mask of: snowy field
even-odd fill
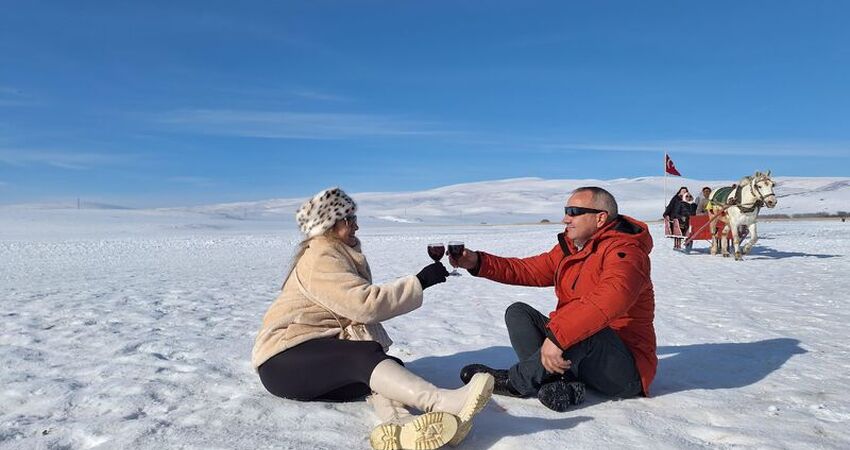
[[[167,225],[155,217],[88,228],[68,219],[72,213],[60,212],[45,226],[14,217],[4,222],[0,236],[0,449],[238,448],[327,449],[368,448],[367,435],[377,420],[365,402],[338,404],[288,402],[265,393],[250,365],[251,346],[263,314],[275,296],[298,236],[292,228]],[[591,394],[587,402],[563,414],[550,411],[533,399],[496,398],[479,418],[463,449],[641,448],[850,448],[850,312],[847,295],[850,290],[850,224],[834,221],[762,222],[760,243],[743,263],[707,255],[707,244],[698,241],[693,255],[674,253],[654,223],[655,249],[652,256],[660,366],[651,397],[610,402]],[[426,291],[424,307],[386,324],[396,343],[392,351],[414,371],[443,387],[459,387],[458,369],[475,361],[505,367],[514,360],[502,318],[506,306],[522,300],[547,313],[555,303],[552,289],[508,287],[464,274]],[[359,231],[377,283],[414,273],[427,263],[426,243],[462,239],[468,247],[506,255],[530,255],[550,249],[559,226],[366,226]]]

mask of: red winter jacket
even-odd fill
[[[479,252],[480,266],[477,275],[508,284],[545,287],[554,285],[558,303],[556,310],[550,313],[549,335],[555,337],[560,348],[566,349],[607,327],[616,332],[633,354],[641,378],[644,395],[649,395],[649,387],[655,375],[657,366],[656,341],[654,326],[654,292],[650,276],[650,263],[649,256],[653,243],[646,224],[622,215],[597,231],[580,251],[562,233],[558,235],[559,244],[548,252],[526,258],[505,258]]]

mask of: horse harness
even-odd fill
[[[726,203],[730,206],[737,205],[742,213],[751,213],[764,206],[765,206],[765,196],[756,182],[758,178],[746,177],[746,183],[741,183],[734,187],[734,198],[730,203],[727,196]],[[742,193],[745,184],[755,200],[751,206],[746,207],[741,203],[742,199]],[[769,194],[768,196],[772,195],[776,194]]]

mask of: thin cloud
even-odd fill
[[[519,149],[531,152],[613,152],[636,153],[677,153],[726,156],[739,156],[845,158],[850,157],[850,142],[809,141],[795,140],[784,141],[760,140],[708,139],[704,140],[684,139],[622,142],[610,141],[570,141],[554,138],[491,134],[471,133],[462,134],[457,133],[455,143],[470,147],[486,147],[492,151],[515,151]]]
[[[32,106],[40,105],[38,104],[42,103],[30,95],[18,89],[7,86],[0,86],[0,107]]]
[[[224,95],[231,106],[235,100],[243,101],[247,104],[272,104],[277,103],[290,105],[295,101],[309,101],[326,103],[331,102],[354,102],[353,98],[336,94],[321,90],[303,87],[292,87],[258,86],[254,85],[250,87],[242,86],[217,87],[212,89],[215,93]]]
[[[71,170],[86,170],[97,166],[126,164],[136,160],[136,155],[56,151],[49,151],[26,149],[0,149],[0,163],[15,166],[23,166],[42,165]]]
[[[499,45],[509,48],[518,48],[535,47],[561,44],[576,39],[576,37],[561,33],[549,33],[551,34],[521,36],[515,39],[509,40]]]
[[[575,150],[609,152],[671,152],[696,154],[733,156],[737,155],[778,156],[789,157],[798,156],[843,157],[850,155],[850,143],[809,142],[799,141],[728,140],[665,140],[628,143],[536,143],[537,148],[555,150]]]
[[[416,135],[438,135],[447,133],[434,129],[434,124],[412,121],[392,116],[338,113],[310,113],[286,111],[190,109],[168,112],[157,119],[160,122],[182,130],[205,134],[282,139],[342,139],[372,137],[396,137]]]
[[[207,178],[203,177],[191,176],[178,176],[169,178],[168,181],[175,183],[191,185],[197,187],[211,187],[215,185],[212,179]]]
[[[346,97],[332,94],[315,90],[300,89],[291,91],[291,94],[295,96],[310,100],[314,100],[336,102],[346,102],[351,100]]]

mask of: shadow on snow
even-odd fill
[[[789,338],[778,338],[760,341],[737,343],[710,343],[675,346],[660,346],[657,350],[659,361],[658,371],[651,388],[652,396],[658,396],[695,389],[733,389],[747,386],[758,382],[777,370],[794,355],[806,353],[798,340]],[[480,363],[497,368],[508,368],[517,361],[511,346],[494,346],[483,349],[456,353],[452,355],[424,357],[407,363],[409,368],[440,387],[452,388],[462,386],[459,376],[460,369],[467,364]],[[608,399],[590,392],[582,407],[590,406]]]
[[[801,252],[793,252],[781,251],[768,247],[757,245],[751,249],[750,253],[744,256],[745,260],[749,259],[756,260],[781,259],[799,257],[811,257],[823,259],[828,258],[834,258],[843,256],[844,255],[826,254],[816,254]],[[695,245],[688,254],[695,255],[710,255],[710,246],[700,247]],[[717,257],[720,257],[720,249],[718,251]],[[732,251],[730,246],[730,256]]]
[[[779,259],[797,257],[812,257],[821,259],[841,257],[843,255],[825,254],[815,254],[800,252],[795,252],[779,251],[769,247],[765,247],[755,246],[745,258],[756,259]]]
[[[659,360],[658,374],[651,388],[653,396],[657,396],[695,389],[728,389],[744,387],[756,383],[778,369],[794,355],[806,353],[800,346],[800,341],[788,338],[778,338],[754,342],[736,343],[712,343],[675,346],[662,346],[657,349]]]

